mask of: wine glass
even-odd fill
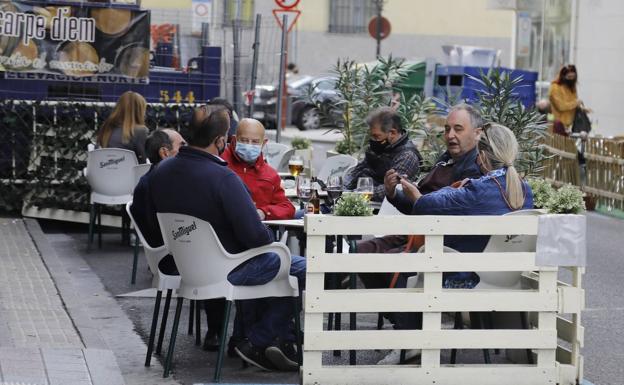
[[[369,202],[372,197],[374,189],[373,186],[373,179],[370,177],[359,177],[357,183],[356,192],[362,194]]]
[[[343,189],[343,181],[341,176],[337,176],[333,175],[327,179],[327,185],[326,189],[328,196],[332,201],[332,207],[334,207],[338,198],[342,195]]]
[[[304,207],[304,202],[306,205],[311,196],[311,192],[312,194],[311,187],[312,189],[311,182],[311,178],[304,176],[300,175],[296,177],[296,181],[297,195],[300,201],[300,205],[302,210]]]
[[[293,155],[289,160],[288,164],[289,170],[292,176],[296,178],[303,170],[304,168],[304,164],[303,159],[301,156],[297,155]]]

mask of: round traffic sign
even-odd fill
[[[391,31],[391,25],[388,19],[382,16],[381,19],[381,25],[380,38],[383,39],[389,36]],[[377,37],[377,18],[375,15],[370,21],[368,25],[368,29],[370,36],[376,39]]]
[[[280,7],[283,9],[288,9],[295,8],[298,4],[301,1],[299,0],[275,0],[275,3]]]

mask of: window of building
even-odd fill
[[[240,12],[240,23],[241,27],[251,28],[254,24],[254,0],[240,0],[241,7]],[[224,26],[232,26],[233,22],[237,16],[237,5],[239,2],[239,0],[223,0],[223,20]]]
[[[330,33],[363,33],[367,32],[369,20],[376,14],[376,8],[373,0],[330,0],[330,20],[328,29]]]

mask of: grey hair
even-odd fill
[[[461,103],[451,107],[449,111],[449,115],[454,112],[463,110],[467,112],[469,116],[471,124],[473,128],[478,128],[483,127],[484,121],[482,117],[480,112],[473,106],[469,104],[465,103]]]
[[[370,128],[374,125],[379,125],[381,131],[385,133],[389,132],[392,128],[396,129],[398,132],[403,133],[404,131],[401,121],[401,119],[397,112],[391,107],[381,107],[374,110],[366,117],[366,122]]]

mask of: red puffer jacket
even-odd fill
[[[249,190],[257,209],[262,210],[265,214],[266,220],[289,219],[293,219],[295,212],[295,207],[287,198],[284,190],[281,186],[281,180],[277,172],[265,162],[261,155],[253,166],[239,159],[235,153],[232,145],[229,145],[221,157],[228,163],[228,167],[238,175]]]

